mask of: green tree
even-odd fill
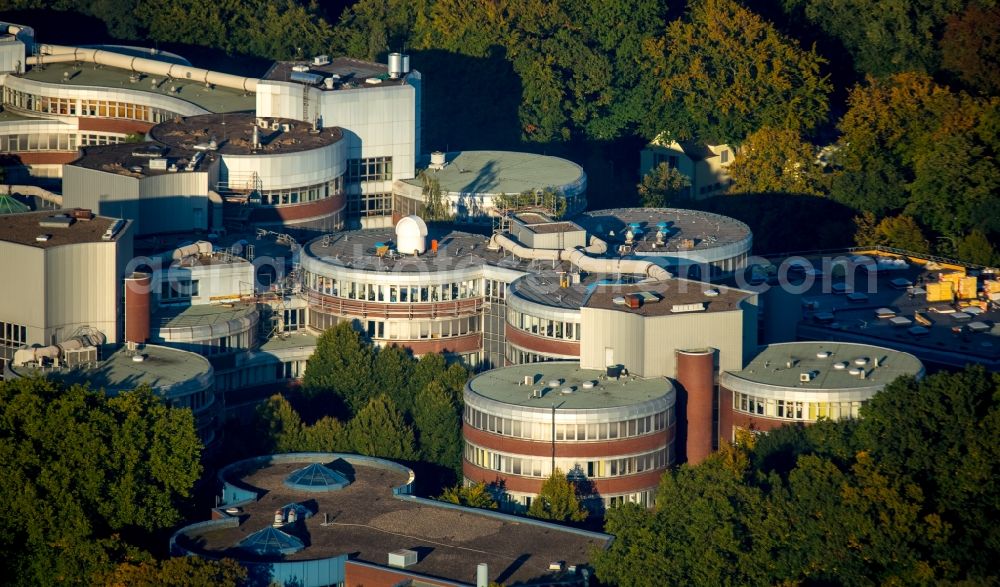
[[[908,216],[885,217],[876,227],[875,235],[878,240],[877,244],[903,249],[912,252],[925,254],[930,252],[930,246],[921,229],[914,219]]]
[[[439,499],[448,502],[465,506],[486,509],[497,509],[498,505],[492,494],[488,485],[483,482],[479,482],[467,486],[462,484],[446,489]]]
[[[449,209],[449,204],[444,198],[442,192],[439,179],[427,169],[420,172],[424,202],[422,217],[430,221],[451,220],[452,218]]]
[[[235,587],[243,584],[247,577],[247,570],[232,559],[213,560],[195,556],[179,556],[160,561],[152,560],[137,563],[129,562],[118,565],[111,574],[99,580],[102,584],[112,587]]]
[[[461,422],[456,404],[451,393],[440,383],[435,381],[428,384],[416,397],[413,410],[413,423],[418,434],[420,453],[422,460],[442,465],[460,471],[462,446],[461,429]]]
[[[657,208],[676,205],[678,201],[688,196],[691,183],[689,178],[677,169],[670,166],[665,162],[649,170],[643,177],[641,183],[637,186],[637,190],[641,206]]]
[[[828,108],[827,96],[832,87],[820,70],[823,60],[813,51],[804,51],[793,41],[783,36],[771,25],[733,0],[698,0],[691,3],[689,18],[672,22],[663,37],[646,43],[651,75],[660,82],[666,107],[661,110],[664,116],[659,122],[677,138],[701,138],[722,143],[739,143],[749,134],[764,127],[807,132],[825,120]]]
[[[412,411],[414,397],[417,391],[409,389],[416,362],[405,348],[396,345],[379,348],[375,356],[374,367],[375,389],[390,396],[404,414]]]
[[[314,397],[326,393],[340,397],[353,413],[365,405],[375,392],[373,370],[373,352],[371,347],[350,322],[342,322],[327,330],[318,338],[316,350],[310,358],[303,379],[303,390],[309,396]]]
[[[732,191],[750,193],[780,193],[821,195],[824,191],[822,187],[822,171],[815,162],[815,147],[802,140],[797,131],[777,129],[765,127],[749,135],[738,151],[727,171],[733,181]]]
[[[370,400],[347,425],[346,432],[351,448],[359,454],[393,459],[412,460],[417,456],[413,428],[407,424],[394,402],[386,394],[379,394]]]
[[[121,538],[123,532],[149,532],[169,528],[181,519],[179,508],[201,473],[200,459],[201,447],[191,410],[171,408],[145,388],[111,397],[79,385],[68,386],[39,377],[0,382],[0,549],[6,553],[0,567],[15,584],[91,583],[95,573],[107,572],[133,548]]]
[[[881,0],[877,2],[866,0],[784,0],[784,4],[790,11],[802,13],[808,21],[818,26],[827,34],[841,41],[853,59],[854,66],[859,72],[880,76],[906,71],[933,73],[937,68],[940,58],[934,41],[948,16],[961,9],[964,2],[953,0]]]
[[[527,513],[529,516],[547,520],[580,522],[587,518],[588,512],[582,505],[577,493],[577,487],[575,483],[569,480],[563,472],[557,468],[548,479],[544,481],[538,496],[533,499]]]
[[[969,578],[994,576],[996,571],[990,563],[1000,552],[1000,535],[991,519],[1000,504],[1000,446],[995,441],[1000,435],[1000,378],[978,366],[958,373],[938,373],[917,381],[910,377],[894,381],[862,407],[858,436],[887,476],[902,488],[910,484],[918,486],[926,502],[921,514],[938,520],[939,532],[950,529],[952,533],[946,540],[934,540],[935,535],[915,535],[910,538],[930,551],[932,560],[967,573]]]
[[[960,260],[979,265],[990,266],[996,265],[1000,261],[1000,257],[995,248],[982,231],[976,229],[958,240],[956,250],[956,254]]]
[[[304,426],[298,413],[287,399],[279,393],[272,396],[256,409],[266,428],[266,433],[271,451],[279,453],[294,452],[300,451],[305,441]]]
[[[873,213],[865,210],[862,214],[854,218],[855,229],[854,238],[856,246],[871,246],[879,244],[880,238],[878,232],[878,221]]]
[[[997,75],[996,66],[1000,59],[1000,7],[994,3],[973,1],[968,4],[963,12],[950,15],[946,20],[946,27],[941,39],[942,65],[956,75],[965,85],[981,94],[995,96],[1000,94],[1000,79]]]

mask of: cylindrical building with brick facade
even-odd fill
[[[486,372],[468,382],[465,393],[463,474],[466,482],[502,483],[510,509],[526,509],[555,468],[579,482],[589,508],[602,509],[627,501],[651,506],[660,477],[674,461],[675,411],[676,395],[672,384],[667,378],[609,377],[606,371],[583,369],[575,362],[550,362],[511,366]]]
[[[911,354],[873,345],[833,342],[794,342],[767,346],[741,370],[723,372],[720,376],[720,441],[734,441],[739,430],[758,433],[770,431],[788,423],[809,424],[821,418],[836,420],[859,417],[861,406],[893,380],[901,376],[923,377],[923,364]]]

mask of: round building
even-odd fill
[[[922,377],[925,371],[922,363],[911,354],[871,345],[839,342],[794,342],[768,345],[741,370],[723,372],[720,377],[720,438],[732,441],[739,430],[765,432],[789,423],[810,424],[821,418],[836,420],[859,417],[861,406],[896,378],[901,376]]]
[[[426,169],[421,176],[396,181],[393,186],[394,200],[393,211],[396,218],[412,214],[421,214],[425,209],[432,184],[437,191],[443,213],[465,223],[488,223],[498,210],[496,199],[501,196],[514,196],[552,191],[558,194],[558,206],[564,209],[564,216],[571,216],[586,209],[587,176],[582,167],[575,163],[558,157],[519,152],[497,151],[462,151],[431,154],[429,161],[424,161]]]
[[[730,274],[745,267],[752,247],[752,232],[746,224],[736,219],[705,211],[673,208],[626,208],[587,212],[573,219],[592,235],[607,242],[609,252],[614,251],[620,255],[647,258],[665,266],[677,275],[694,279],[705,279]]]
[[[612,371],[584,369],[576,362],[551,362],[507,367],[485,372],[470,380],[464,392],[463,471],[466,482],[502,483],[512,509],[527,508],[555,468],[581,483],[589,507],[600,510],[626,501],[651,506],[661,474],[674,462],[676,392],[668,378],[641,378]]]

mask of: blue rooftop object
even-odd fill
[[[303,491],[332,491],[341,489],[349,485],[349,480],[342,474],[319,463],[313,463],[301,469],[294,471],[285,479],[284,484],[288,487]]]
[[[246,537],[237,544],[238,548],[263,556],[273,556],[293,554],[305,548],[303,542],[297,538],[273,527],[266,527]]]

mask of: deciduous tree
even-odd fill
[[[653,168],[643,176],[641,183],[637,186],[637,190],[641,206],[657,208],[672,206],[676,206],[680,200],[688,196],[691,183],[689,178],[678,170],[664,162]]]
[[[822,187],[822,171],[815,161],[815,147],[803,140],[795,130],[765,127],[749,135],[741,145],[727,171],[734,183],[731,189],[735,192],[766,193],[770,192],[798,194],[821,195],[824,191]]]
[[[538,496],[534,498],[527,512],[529,516],[547,520],[580,522],[587,518],[588,512],[582,505],[578,495],[576,484],[568,479],[565,473],[557,468],[548,479],[544,481]]]

